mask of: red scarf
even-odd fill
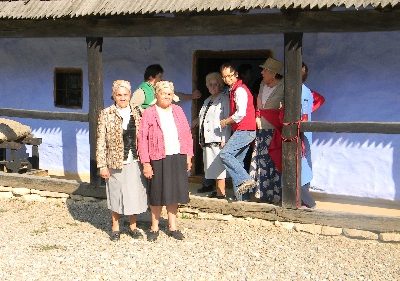
[[[259,110],[261,118],[264,118],[271,124],[275,127],[272,138],[271,142],[268,148],[268,152],[277,170],[281,173],[282,167],[282,142],[281,135],[283,124],[283,109],[263,109]]]
[[[284,108],[278,109],[259,109],[260,117],[265,118],[268,122],[274,126],[275,130],[274,130],[271,142],[268,148],[268,152],[274,164],[277,171],[282,172],[282,132],[283,124]],[[312,91],[313,97],[314,99],[312,111],[314,112],[316,110],[325,102],[325,98],[316,91]],[[301,121],[308,121],[308,115],[304,114],[301,119]],[[305,155],[305,147],[302,141],[302,154]]]

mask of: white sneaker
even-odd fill
[[[244,181],[243,183],[238,186],[237,194],[240,195],[244,194],[245,193],[251,189],[256,185],[255,181],[251,179],[251,180]]]

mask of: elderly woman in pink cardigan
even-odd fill
[[[151,210],[152,223],[150,232],[146,235],[149,241],[154,241],[158,238],[159,232],[159,221],[162,207],[166,206],[168,214],[168,226],[167,235],[179,240],[184,239],[184,235],[177,228],[176,218],[178,206],[178,203],[184,204],[189,202],[188,181],[188,172],[191,168],[191,159],[193,155],[193,142],[189,124],[181,107],[171,103],[174,95],[174,86],[172,82],[164,81],[159,81],[155,87],[157,104],[146,109],[143,113],[138,136],[138,149],[140,161],[143,165],[143,173],[146,178],[150,180],[148,191],[149,202]]]

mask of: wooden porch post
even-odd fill
[[[284,117],[284,122],[289,123],[299,121],[301,112],[301,87],[302,83],[301,76],[302,54],[302,41],[303,33],[284,33],[284,40],[285,47],[284,54],[284,63],[285,67],[284,76],[284,106],[285,110]],[[301,143],[299,139],[293,139],[297,136],[298,130],[297,124],[287,126],[283,126],[282,138],[294,140],[283,142],[282,146],[282,206],[285,208],[297,208],[300,204],[300,191],[301,161],[299,161],[301,156]]]
[[[97,121],[99,113],[104,107],[103,90],[103,74],[102,51],[103,38],[86,37],[87,46],[88,66],[89,96],[89,131],[90,153],[90,184],[93,186],[100,186],[100,178],[97,173],[96,156],[96,147],[97,125]]]

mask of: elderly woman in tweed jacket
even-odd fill
[[[136,214],[144,213],[147,209],[147,197],[144,178],[138,161],[136,137],[140,121],[140,112],[138,108],[132,108],[129,104],[131,96],[131,87],[129,81],[117,80],[113,82],[112,93],[112,97],[115,103],[109,107],[102,110],[99,116],[97,134],[97,148],[96,152],[97,166],[100,170],[100,176],[105,179],[108,207],[112,213],[112,230],[110,238],[113,241],[119,240],[120,235],[119,224],[120,215],[128,215],[130,218],[130,226],[127,233],[135,239],[143,238],[142,234],[136,227]]]

